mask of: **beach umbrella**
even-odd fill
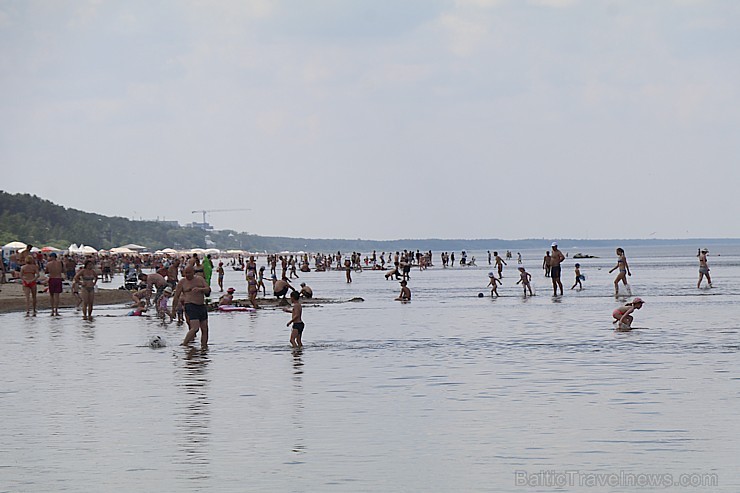
[[[200,248],[194,248],[189,251],[189,253],[193,254],[203,255],[205,252],[205,250]]]
[[[84,245],[80,247],[79,252],[85,254],[93,254],[97,253],[97,250],[94,248],[90,246],[84,246]]]
[[[135,244],[126,244],[128,245],[124,245],[120,248],[127,248],[131,250],[137,251],[141,250],[145,250],[148,248],[147,247]]]
[[[178,251],[174,249],[170,248],[166,248],[162,250],[159,251],[163,254],[170,255],[177,255],[178,253]]]
[[[220,251],[220,250],[213,248],[209,248],[204,251],[205,254],[215,255],[219,255]]]
[[[50,246],[46,246],[42,248],[41,247],[41,252],[48,253],[56,252],[60,252],[61,250],[57,248]]]
[[[13,241],[3,246],[3,249],[13,250],[20,249],[24,249],[28,246],[24,243],[19,241]]]
[[[115,254],[132,254],[136,253],[136,252],[128,248],[124,247],[115,247],[110,250],[110,253]]]

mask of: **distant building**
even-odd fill
[[[214,230],[213,226],[208,223],[193,222],[185,225],[185,227],[197,229],[208,230]]]

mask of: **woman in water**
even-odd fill
[[[702,281],[704,277],[706,277],[708,285],[711,289],[712,285],[711,278],[709,273],[710,269],[709,269],[707,261],[707,257],[708,249],[705,248],[699,252],[699,280],[697,284],[697,289],[699,289]]]
[[[92,321],[92,312],[94,304],[94,291],[98,278],[97,272],[94,269],[94,262],[89,259],[85,261],[82,269],[78,271],[73,280],[73,283],[78,283],[80,286],[80,291],[82,302],[83,320],[88,320]]]
[[[616,251],[618,258],[617,264],[608,272],[611,273],[615,270],[619,269],[619,272],[617,276],[614,281],[615,291],[615,298],[619,293],[619,282],[621,281],[627,289],[627,293],[631,295],[631,291],[629,286],[627,282],[626,276],[631,276],[624,250],[621,248],[617,248]]]
[[[26,301],[26,316],[30,316],[32,307],[34,317],[37,313],[37,284],[39,277],[39,270],[37,264],[32,255],[28,255],[25,260],[26,262],[20,269],[20,276]]]
[[[616,328],[618,330],[631,330],[631,324],[633,320],[633,316],[631,314],[634,310],[639,309],[643,306],[644,302],[641,298],[637,297],[630,302],[614,310],[613,315],[614,320],[613,323],[618,324]]]

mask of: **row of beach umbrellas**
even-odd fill
[[[107,250],[98,250],[88,245],[82,245],[72,244],[65,251],[51,246],[46,246],[41,248],[33,247],[30,251],[35,253],[40,251],[46,253],[66,251],[73,254],[80,254],[87,255],[99,253],[100,254],[135,254],[143,252],[147,249],[145,246],[134,244],[129,244]],[[227,250],[223,252],[221,250],[214,248],[205,249],[197,248],[186,250],[178,250],[171,248],[167,248],[153,252],[158,255],[179,255],[184,254],[213,255],[257,255],[243,250]],[[19,241],[13,241],[3,246],[1,250],[8,251],[12,251],[23,250],[28,246],[24,243]]]

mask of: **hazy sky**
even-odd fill
[[[733,0],[492,0],[122,1],[0,0],[0,163],[5,191],[32,193],[68,207],[123,217],[200,220],[194,209],[248,208],[252,211],[213,213],[208,220],[217,227],[267,235],[377,239],[412,238],[544,238],[739,237],[735,219],[740,208],[740,2]]]

